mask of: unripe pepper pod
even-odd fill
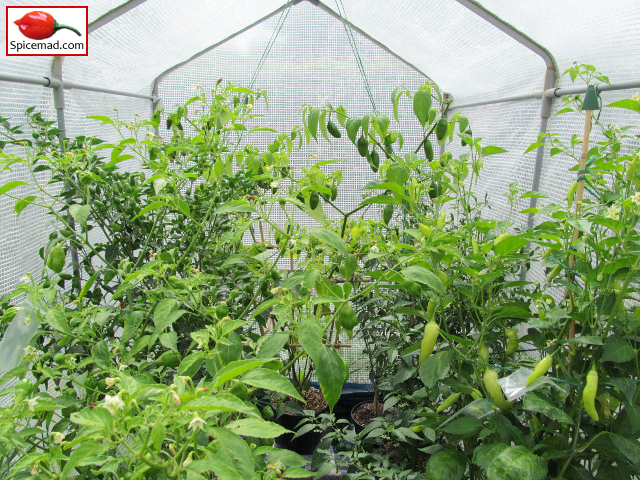
[[[533,371],[527,379],[525,386],[529,387],[528,386],[536,380],[542,376],[548,371],[552,364],[552,357],[551,355],[544,358],[538,362]]]
[[[511,408],[511,403],[505,398],[501,388],[497,381],[498,379],[498,374],[494,370],[487,368],[483,376],[483,382],[486,389],[489,394],[492,398],[496,406],[497,406],[502,410],[507,410]]]
[[[425,327],[423,339],[422,339],[420,352],[419,357],[419,365],[421,365],[431,354],[435,346],[436,341],[439,335],[439,328],[438,324],[434,321],[429,321]]]
[[[511,355],[516,352],[519,345],[519,339],[517,333],[514,329],[510,328],[505,328],[505,336],[507,337],[506,354]]]
[[[462,393],[458,392],[450,395],[444,400],[442,404],[437,407],[436,412],[436,413],[440,413],[446,410],[455,403]]]
[[[598,386],[598,375],[594,364],[586,377],[586,384],[583,390],[583,402],[586,413],[595,421],[598,422],[599,418],[595,405],[595,398]]]
[[[40,40],[48,38],[54,35],[59,29],[68,29],[74,32],[79,36],[82,34],[76,29],[70,26],[58,24],[58,23],[49,13],[41,11],[34,11],[26,14],[14,23],[19,27],[20,31],[25,37],[36,40]]]

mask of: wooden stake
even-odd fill
[[[583,198],[585,181],[584,176],[589,148],[589,141],[591,128],[592,110],[586,110],[586,114],[583,141],[581,158],[579,164],[579,170],[578,183],[576,192],[575,209],[574,217],[577,221],[580,218]],[[568,334],[569,338],[575,338],[575,319],[572,318],[570,321]],[[571,245],[575,244],[579,238],[580,232],[576,225],[573,232]],[[572,253],[569,258],[568,263],[570,272],[574,270],[575,262],[575,255]],[[573,309],[574,303],[574,294],[570,293],[570,313]],[[568,370],[571,371],[572,359],[571,354]]]

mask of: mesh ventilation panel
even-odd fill
[[[311,5],[303,3],[292,9],[256,81],[255,88],[268,90],[269,98],[269,110],[258,106],[253,112],[266,115],[260,123],[280,131],[290,131],[294,126],[302,124],[300,105],[323,106],[328,102],[335,106],[344,105],[349,116],[361,116],[373,110],[342,23]],[[174,104],[183,103],[194,95],[194,87],[199,86],[210,92],[218,79],[247,87],[277,22],[274,18],[171,73],[160,84],[159,93],[167,110]],[[300,176],[302,167],[317,161],[309,155],[317,155],[320,160],[339,158],[343,160],[322,168],[327,173],[337,169],[342,170],[344,179],[336,202],[341,209],[351,209],[361,200],[361,187],[377,177],[347,138],[341,126],[344,138],[330,145],[322,138],[318,143],[314,141],[291,155],[291,165]],[[417,89],[426,79],[365,38],[355,34],[358,50],[362,58],[378,110],[392,119],[391,128],[398,128],[391,110],[390,95],[395,87],[404,83],[408,88]],[[400,103],[400,117],[403,132],[408,132],[402,154],[417,146],[421,139],[419,123],[414,119],[409,99]],[[362,366],[362,341],[354,338],[354,347],[341,349],[341,353],[353,367],[351,380],[368,382],[368,373]],[[265,140],[263,131],[259,138],[247,140],[263,150],[271,139]],[[295,216],[302,226],[318,225],[297,210]],[[379,218],[380,208],[373,205],[369,210],[362,212],[362,217]],[[325,207],[328,218],[338,218],[335,212]],[[280,268],[289,268],[289,259],[282,259]],[[352,343],[346,336],[340,341]],[[284,223],[284,216],[274,219]]]

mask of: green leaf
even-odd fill
[[[420,266],[415,265],[403,269],[400,273],[407,278],[427,286],[439,294],[444,295],[445,291],[444,285],[437,275],[425,268]]]
[[[637,357],[638,353],[631,346],[627,340],[620,336],[615,335],[608,337],[604,340],[604,345],[603,354],[601,360],[603,363],[608,361],[618,363],[623,363],[631,360]]]
[[[111,366],[109,350],[107,345],[104,340],[97,343],[92,349],[92,357],[96,364],[97,365],[104,368],[110,368]]]
[[[478,465],[481,469],[486,470],[489,464],[503,451],[509,447],[503,443],[490,443],[476,446],[473,451],[473,464]]]
[[[578,337],[571,338],[566,340],[565,343],[572,343],[590,345],[603,345],[603,341],[601,336],[576,336]]]
[[[301,401],[304,401],[289,379],[286,378],[276,371],[264,368],[257,368],[243,375],[240,380],[244,383],[256,387],[288,395]]]
[[[177,341],[177,333],[173,331],[169,332],[159,334],[159,340],[162,345],[166,348],[175,352],[178,352]]]
[[[486,146],[482,148],[482,154],[483,156],[487,156],[497,154],[509,152],[505,149],[500,147],[494,146]]]
[[[54,308],[48,311],[44,320],[51,325],[54,329],[69,335],[72,333],[68,322],[67,318],[63,309],[54,307]]]
[[[133,220],[134,220],[147,213],[150,211],[158,209],[161,207],[169,206],[167,205],[169,204],[165,201],[157,201],[151,203],[147,205],[138,212],[132,219]]]
[[[525,150],[524,154],[526,154],[536,149],[544,146],[546,144],[543,142],[534,142]]]
[[[284,346],[289,340],[289,332],[277,332],[269,335],[260,345],[257,356],[259,358],[270,358],[277,357]]]
[[[218,215],[233,213],[254,213],[255,209],[246,201],[241,199],[228,202],[215,209],[215,214]]]
[[[361,119],[357,118],[351,118],[346,121],[345,128],[348,136],[352,143],[356,144],[356,139],[358,131],[361,126]]]
[[[85,229],[89,215],[91,213],[91,209],[90,205],[86,205],[74,204],[69,207],[69,212],[75,221],[79,223],[83,229],[84,227]]]
[[[363,206],[373,204],[385,204],[400,205],[402,202],[393,197],[388,195],[379,195],[374,197],[369,198],[362,201],[360,205]]]
[[[107,124],[114,125],[114,121],[110,118],[102,115],[94,115],[90,116],[86,116],[90,119],[95,119],[101,121],[103,125]]]
[[[390,124],[390,122],[389,118],[383,115],[379,115],[374,118],[374,120],[380,132],[383,137],[386,136],[388,128]]]
[[[177,300],[173,298],[164,298],[156,307],[154,313],[154,318],[153,318],[157,334],[162,333],[171,323],[169,320],[169,315],[174,309],[177,305]]]
[[[632,440],[613,433],[606,433],[594,440],[592,446],[611,457],[628,462],[636,468],[640,468],[640,443],[636,440]]]
[[[444,449],[431,456],[426,465],[425,476],[426,480],[459,480],[463,478],[467,467],[467,462],[465,456],[457,450],[449,449]]]
[[[413,111],[423,128],[428,119],[429,114],[429,110],[431,107],[432,100],[431,95],[431,88],[418,90],[414,95],[413,100]]]
[[[386,172],[386,176],[385,177],[386,181],[395,183],[402,186],[407,182],[410,177],[410,173],[408,169],[403,165],[397,162],[390,165]]]
[[[214,394],[193,399],[182,405],[182,410],[200,410],[207,411],[230,412],[239,412],[252,417],[261,418],[261,414],[253,404],[243,401],[231,393],[226,393],[222,393]]]
[[[470,416],[461,416],[439,428],[441,431],[466,438],[477,433],[484,427],[481,421],[474,417]]]
[[[212,380],[214,389],[228,381],[250,370],[269,362],[274,359],[245,359],[231,362],[218,371]]]
[[[319,385],[331,411],[339,400],[343,384],[347,375],[347,371],[345,362],[336,351],[331,348],[322,345],[318,359],[313,358],[315,365],[315,372],[318,378]]]
[[[453,350],[447,350],[429,356],[420,366],[419,373],[420,378],[428,389],[433,387],[438,381],[446,376],[451,368],[454,355]]]
[[[298,339],[303,349],[312,359],[316,359],[320,357],[320,352],[323,346],[323,334],[322,327],[317,318],[313,316],[310,316],[299,323],[297,332],[298,334]]]
[[[640,112],[640,102],[632,99],[623,99],[609,104],[605,106],[612,107],[628,109],[633,111]]]
[[[490,462],[487,468],[487,477],[493,480],[541,480],[547,477],[547,466],[545,460],[533,454],[526,448],[522,446],[510,446],[505,449]]]
[[[19,218],[20,213],[28,206],[38,197],[34,196],[27,196],[17,201],[14,206],[14,210]]]
[[[204,362],[204,356],[203,352],[195,352],[183,358],[178,368],[178,374],[192,377],[199,371],[202,366]]]
[[[396,183],[392,182],[376,182],[374,181],[364,186],[363,189],[389,190],[393,193],[399,196],[404,196],[405,192],[404,188],[400,185]]]
[[[320,110],[316,108],[312,108],[309,112],[307,123],[308,129],[313,138],[317,141],[317,137],[318,123],[320,114]]]
[[[335,232],[327,228],[321,227],[316,227],[309,230],[310,235],[316,238],[322,242],[335,248],[339,253],[345,254],[349,253],[346,244],[342,238]]]
[[[110,411],[102,407],[95,407],[93,408],[86,408],[77,412],[71,413],[70,420],[75,423],[84,427],[103,429],[110,431],[113,423],[113,417]]]
[[[496,254],[501,256],[510,254],[514,253],[524,247],[529,243],[529,238],[521,236],[511,236],[501,240],[500,242],[494,245],[493,249]]]
[[[523,409],[539,413],[553,420],[560,422],[560,423],[573,424],[572,418],[564,411],[554,406],[544,398],[533,392],[529,392],[524,396]]]
[[[233,432],[237,435],[241,435],[260,438],[273,438],[286,433],[290,433],[290,431],[275,423],[256,418],[248,418],[231,422],[223,427]]]
[[[107,446],[94,440],[87,440],[80,443],[71,454],[61,474],[61,478],[64,479],[68,478],[75,468],[80,465],[103,464],[106,460],[106,456],[104,459],[99,455],[103,453],[109,448]],[[90,456],[92,460],[88,461]]]
[[[399,85],[393,91],[391,95],[391,99],[393,106],[393,113],[394,117],[399,124],[398,112],[398,108],[399,100],[402,95],[403,94],[398,94],[398,90],[403,86]]]

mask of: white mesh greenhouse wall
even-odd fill
[[[454,0],[433,0],[427,3],[417,0],[343,0],[347,18],[386,47],[420,69],[454,97],[453,112],[457,111],[456,105],[542,90],[545,65],[541,58]],[[67,80],[150,95],[153,80],[161,73],[284,5],[284,0],[240,0],[233,2],[203,2],[199,0],[148,0],[90,33],[88,57],[65,57],[62,73]],[[269,92],[270,107],[263,122],[283,132],[301,123],[300,105],[323,106],[326,102],[347,107],[347,113],[356,116],[371,112],[371,105],[342,24],[324,10],[338,10],[329,0],[318,7],[307,1],[294,5],[254,85]],[[559,77],[574,61],[593,64],[614,82],[640,79],[640,2],[629,0],[606,2],[587,0],[512,2],[481,0],[482,5],[550,51],[558,65],[558,86],[570,86],[567,77]],[[476,192],[479,199],[486,193],[492,208],[485,215],[505,220],[510,207],[504,194],[515,180],[523,193],[532,187],[536,152],[522,154],[537,137],[540,123],[540,99],[463,108],[476,137],[483,137],[483,144],[507,148],[508,153],[487,157]],[[219,78],[238,85],[248,85],[278,20],[278,15],[167,75],[158,87],[166,111],[191,97],[196,84],[209,90]],[[10,291],[28,270],[37,275],[43,264],[37,254],[53,226],[49,218],[31,206],[16,219],[12,200],[0,198],[0,296]],[[69,89],[65,92],[67,136],[94,135],[107,141],[117,140],[117,133],[87,115],[117,116],[125,121],[149,117],[151,102],[144,100]],[[357,47],[362,59],[378,110],[391,118],[389,95],[399,83],[415,90],[426,78],[355,32]],[[358,201],[361,186],[376,177],[348,140],[329,146],[322,140],[304,147],[291,160],[298,173],[310,154],[344,160],[326,167],[347,172],[338,202],[343,208]],[[10,117],[13,123],[24,123],[23,111],[33,104],[49,120],[56,120],[50,88],[1,82],[0,117]],[[539,189],[550,197],[538,203],[561,202],[575,174],[568,171],[573,162],[559,155],[551,157],[546,147]],[[5,57],[0,64],[0,72],[35,77],[51,74],[51,57]],[[566,114],[551,118],[548,127],[566,141],[574,134],[582,135],[585,119],[579,114]],[[90,23],[121,3],[110,0],[66,0],[67,5],[89,5]],[[605,109],[599,121],[623,125],[637,122],[636,113],[618,109]],[[406,139],[407,145],[416,145],[420,133],[406,98],[400,114],[403,125],[414,125]],[[604,105],[635,94],[635,90],[602,93]],[[27,180],[26,173],[16,168],[8,180]],[[543,271],[538,266],[527,278],[541,281]],[[525,225],[526,216],[516,214],[516,226]],[[31,0],[14,0],[12,6],[31,5]],[[60,5],[57,0],[41,0],[38,5]],[[515,213],[528,206],[528,200],[517,203]],[[458,142],[453,142],[453,155],[463,152]],[[373,207],[363,215],[376,216],[380,213]],[[561,108],[559,98],[553,102],[553,112]],[[0,37],[5,35],[5,23],[0,21]],[[592,144],[599,140],[594,130]],[[130,163],[121,168],[136,168]]]
[[[300,108],[304,103],[319,108],[328,103],[345,106],[348,115],[358,117],[372,112],[372,107],[343,23],[309,4],[300,4],[290,11],[266,60],[255,81],[254,88],[267,90],[269,97],[269,109],[264,108],[262,102],[252,113],[265,115],[257,122],[283,132],[290,132],[294,126],[303,124]],[[210,92],[219,78],[236,85],[249,86],[259,61],[279,20],[275,17],[202,56],[169,74],[159,85],[159,93],[166,111],[170,111],[175,104],[183,103],[195,94],[194,89],[201,86],[205,92]],[[342,139],[331,145],[320,137],[318,144],[314,140],[290,157],[295,176],[300,176],[302,168],[317,161],[308,157],[316,154],[319,160],[343,159],[322,168],[327,173],[341,169],[344,178],[336,204],[347,212],[359,203],[364,185],[377,177],[344,134]],[[414,91],[428,79],[354,31],[358,53],[361,57],[378,111],[392,119],[391,128],[398,128],[393,116],[390,97],[394,87],[403,84]],[[413,116],[410,99],[405,98],[399,109],[399,117],[405,137],[404,153],[417,146],[421,140],[422,129]],[[345,334],[340,340],[344,343],[352,343],[354,347],[341,349],[341,353],[350,364],[351,381],[368,382],[368,372],[363,368],[362,339],[349,340]],[[373,206],[366,211],[358,213],[357,217],[380,218],[380,207]],[[317,225],[298,210],[294,214],[302,226]],[[330,219],[338,219],[340,214],[325,205],[325,212]],[[254,142],[249,137],[248,142],[264,149],[272,139],[264,140]],[[281,259],[280,268],[289,268],[289,259]],[[281,224],[285,221],[284,215],[275,215],[275,221]]]

